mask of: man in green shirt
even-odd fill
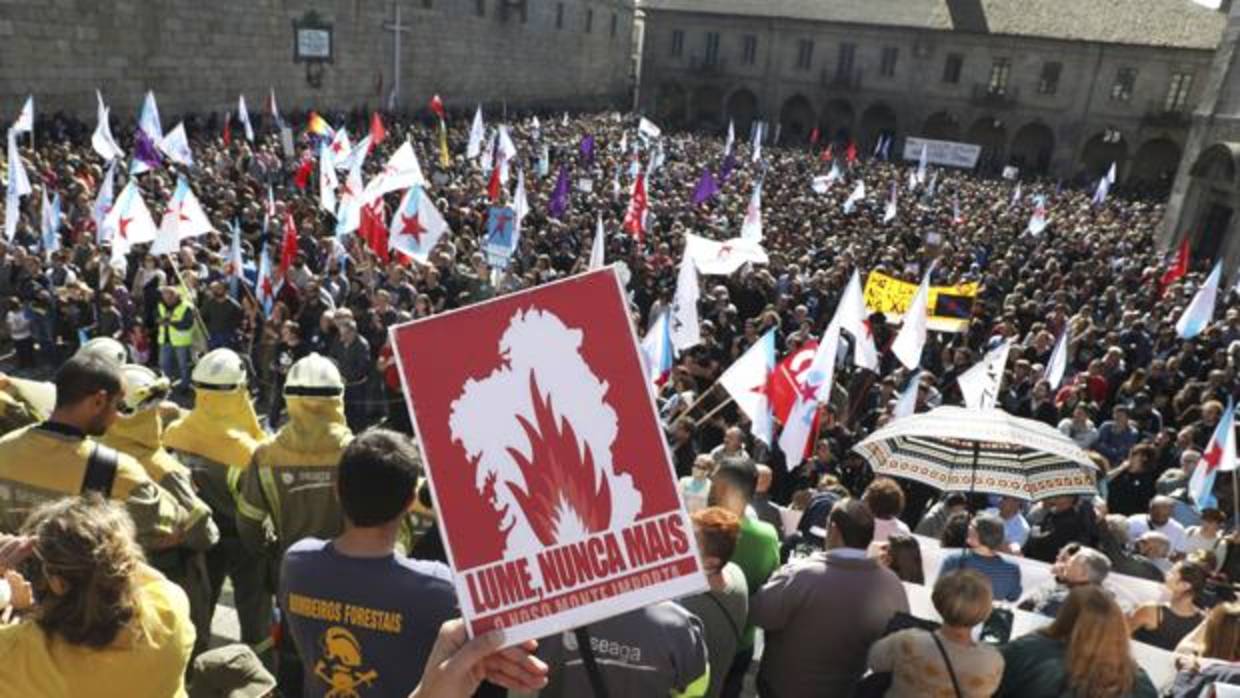
[[[758,473],[752,462],[726,462],[719,467],[713,477],[707,505],[722,507],[740,518],[740,532],[731,561],[742,569],[751,594],[762,587],[779,565],[780,559],[778,534],[771,525],[745,515],[756,488]],[[744,631],[721,694],[723,698],[735,698],[740,695],[744,677],[752,661],[754,649],[754,626],[747,622]]]

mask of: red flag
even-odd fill
[[[857,160],[857,148],[855,142],[850,139],[847,146],[846,153],[846,160],[849,165],[854,164]]]
[[[645,173],[640,171],[632,189],[630,202],[623,223],[624,229],[636,238],[639,243],[644,242],[645,228],[645,220],[648,209],[648,204],[645,183]]]
[[[371,144],[372,147],[376,146],[382,142],[386,137],[386,130],[381,120],[378,112],[373,112],[370,126]]]
[[[1190,258],[1189,239],[1186,237],[1178,250],[1175,262],[1159,279],[1160,291],[1160,296],[1171,285],[1187,274],[1189,268]]]
[[[812,129],[810,136],[810,141],[812,145],[816,145],[819,141],[820,133],[819,128],[816,127]]]
[[[802,374],[810,369],[817,347],[817,342],[812,340],[803,344],[799,350],[790,354],[778,363],[768,378],[766,391],[773,416],[781,423],[785,423],[794,407],[798,393],[797,384],[804,378]]]
[[[314,162],[312,158],[307,157],[302,160],[301,164],[296,172],[294,182],[297,188],[303,190],[307,188],[311,176],[313,172]]]
[[[231,143],[231,110],[225,115],[222,137],[223,144],[228,147]]]
[[[500,199],[502,188],[500,178],[500,165],[497,164],[493,169],[488,182],[488,194],[489,198],[492,203],[497,203]]]
[[[821,161],[825,163],[832,161],[834,156],[832,150],[832,145],[828,144],[824,149],[821,156]]]
[[[370,247],[385,264],[388,260],[388,231],[385,221],[386,217],[385,204],[382,198],[380,198],[362,208],[358,232],[359,237],[367,241]]]
[[[279,275],[281,279],[285,278],[286,272],[290,268],[299,249],[298,235],[293,218],[290,213],[286,211],[283,238],[281,246],[281,255],[279,267]]]
[[[435,113],[441,120],[446,119],[444,107],[439,95],[435,94],[430,100],[429,107],[433,113]]]

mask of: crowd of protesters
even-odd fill
[[[252,396],[272,432],[287,418],[283,387],[293,366],[315,352],[332,360],[340,373],[348,429],[357,434],[375,424],[412,433],[386,330],[394,325],[585,271],[598,217],[607,232],[605,262],[623,264],[638,333],[673,297],[686,232],[721,240],[737,236],[754,186],[761,179],[765,265],[747,265],[733,275],[701,278],[701,343],[679,356],[658,394],[673,459],[697,532],[711,591],[597,623],[594,636],[645,650],[604,664],[604,677],[626,695],[740,695],[755,661],[757,630],[766,637],[755,682],[765,696],[866,695],[1146,696],[1155,690],[1128,650],[1127,637],[1177,652],[1178,687],[1240,674],[1240,613],[1231,586],[1240,580],[1240,542],[1230,524],[1236,513],[1231,477],[1220,474],[1209,507],[1191,500],[1187,485],[1240,383],[1240,296],[1226,292],[1210,326],[1193,340],[1179,339],[1173,325],[1214,260],[1193,258],[1188,274],[1170,274],[1171,254],[1155,245],[1166,189],[1118,187],[1101,203],[1078,181],[992,178],[944,167],[910,188],[911,164],[872,157],[843,131],[835,142],[767,142],[757,160],[742,130],[729,158],[721,134],[669,132],[657,139],[638,135],[634,115],[507,115],[532,206],[507,269],[492,268],[483,252],[490,175],[464,154],[470,120],[465,112],[446,119],[450,163],[441,163],[435,120],[429,115],[383,115],[386,134],[366,160],[371,175],[406,138],[413,144],[450,232],[422,265],[353,234],[339,240],[305,165],[314,148],[300,131],[290,155],[270,120],[257,120],[257,141],[221,138],[222,118],[185,117],[196,166],[159,168],[138,177],[144,198],[158,219],[180,175],[186,177],[218,231],[184,241],[176,257],[153,257],[136,248],[119,264],[99,241],[95,201],[106,167],[89,147],[89,127],[63,114],[38,120],[38,148],[19,148],[33,184],[14,238],[0,245],[0,291],[13,375],[49,377],[93,337],[123,342],[129,361],[161,370],[172,382],[172,399],[190,405],[194,357],[209,349],[232,348],[252,366]],[[1047,423],[1088,451],[1098,467],[1098,495],[1037,502],[935,491],[917,483],[877,477],[851,447],[890,420],[895,399],[910,379],[919,381],[916,411],[963,402],[956,378],[1003,339],[1013,343],[998,405],[1011,414]],[[964,332],[930,334],[915,379],[887,349],[897,330],[879,313],[869,319],[881,360],[877,373],[843,362],[809,459],[791,468],[779,449],[752,436],[748,422],[714,385],[724,369],[770,329],[782,357],[822,334],[852,273],[882,272],[915,283],[933,260],[933,284],[979,283]],[[268,313],[255,298],[253,267],[240,282],[231,273],[228,224],[240,227],[247,266],[280,244],[286,214],[298,231],[298,248]],[[943,623],[932,633],[914,623],[903,583],[925,584],[918,536],[938,539],[947,552],[933,586],[933,604]],[[590,685],[569,638],[546,638],[538,651],[552,667],[547,695],[584,695]],[[1014,602],[1055,619],[1043,630],[991,647],[974,629],[990,627],[995,603]],[[97,537],[110,512],[90,501],[45,511],[25,529],[42,552],[58,518]],[[1165,583],[1167,602],[1124,608],[1101,585],[1112,572]],[[622,230],[635,161],[647,170],[649,221],[641,239]],[[343,502],[344,532],[331,544],[374,554],[356,528],[395,530]],[[64,201],[57,251],[44,252],[39,203],[44,188]],[[1013,555],[1054,563],[1054,587],[1025,589]],[[561,167],[592,186],[573,188],[566,213],[552,218],[546,205]],[[1072,340],[1063,384],[1053,387],[1043,376],[1056,340],[1067,330]],[[704,166],[715,169],[721,191],[698,206],[690,198]],[[324,114],[338,128],[364,133],[371,113]],[[405,447],[372,435],[367,456],[378,463]],[[124,541],[115,541],[115,575],[138,575]],[[849,213],[843,205],[859,179],[872,194]],[[297,545],[285,564],[309,564],[316,547]],[[1035,205],[1051,223],[1038,235],[1026,229]],[[810,181],[835,167],[842,177],[821,192]],[[902,202],[894,221],[882,222],[893,185]],[[392,656],[388,672],[418,674]],[[419,652],[430,655],[438,618]],[[174,341],[177,331],[193,334],[192,346]],[[166,593],[143,580],[140,593]]]

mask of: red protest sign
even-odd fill
[[[393,328],[392,338],[410,412],[414,419],[462,612],[473,634],[504,628],[506,644],[537,638],[705,588],[692,527],[675,487],[674,472],[658,420],[619,281],[612,269],[605,269]]]

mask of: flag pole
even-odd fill
[[[694,426],[697,427],[710,419],[723,409],[734,402],[734,398],[730,395],[726,400],[722,402],[701,418],[694,422]]]

